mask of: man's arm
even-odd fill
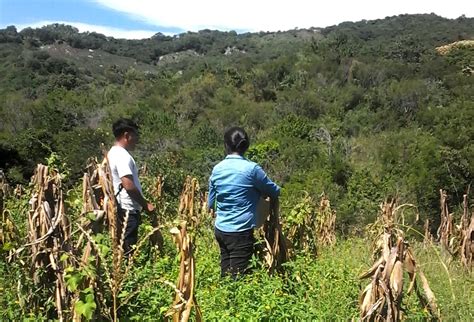
[[[140,204],[147,213],[152,213],[155,209],[155,207],[145,199],[138,189],[134,183],[132,175],[128,175],[121,177],[121,182],[123,187],[134,201]]]

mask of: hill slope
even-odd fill
[[[450,189],[454,203],[462,199],[462,193],[472,182],[474,174],[474,105],[473,76],[467,72],[474,64],[473,47],[459,48],[442,57],[434,48],[457,41],[474,39],[474,19],[462,17],[451,20],[432,15],[402,15],[372,21],[348,22],[322,29],[316,28],[273,33],[237,33],[206,30],[169,37],[159,34],[145,40],[120,40],[93,33],[80,33],[71,26],[52,25],[39,29],[26,29],[18,33],[13,26],[0,31],[0,168],[4,169],[11,182],[26,182],[36,162],[44,162],[46,158],[68,172],[71,185],[81,174],[88,156],[100,154],[99,143],[111,144],[110,123],[119,116],[133,117],[141,124],[142,142],[136,154],[139,162],[148,162],[149,168],[168,175],[169,189],[178,191],[182,174],[189,171],[205,180],[213,166],[222,156],[222,133],[226,127],[237,124],[244,126],[250,133],[253,144],[248,156],[262,165],[283,187],[289,203],[304,190],[312,194],[329,193],[343,219],[341,229],[370,219],[383,196],[391,194],[419,205],[424,216],[436,218],[439,188]]]

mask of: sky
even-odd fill
[[[297,28],[325,27],[347,21],[372,20],[400,14],[433,13],[448,18],[456,18],[462,15],[474,18],[474,0],[387,0],[328,0],[324,1],[316,0],[197,0],[24,0],[0,0],[0,29],[13,24],[20,30],[26,27],[39,27],[52,23],[62,23],[74,26],[82,32],[93,31],[117,38],[140,39],[150,37],[158,32],[169,35],[177,34],[188,31],[198,31],[204,29],[215,29],[223,31],[234,30],[238,32],[281,31]]]

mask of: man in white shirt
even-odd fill
[[[128,151],[133,151],[139,139],[139,130],[138,125],[129,119],[120,119],[113,124],[113,133],[115,137],[115,145],[108,151],[108,160],[112,175],[113,184],[119,209],[118,213],[117,230],[120,237],[126,212],[128,212],[129,216],[125,231],[123,249],[126,256],[130,255],[132,251],[132,246],[136,244],[138,239],[138,229],[141,219],[140,213],[142,210],[148,213],[154,213],[155,207],[144,198],[140,182],[138,176],[138,170],[134,160]]]

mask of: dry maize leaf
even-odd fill
[[[398,257],[397,254],[397,248],[395,247],[394,246],[391,250],[390,254],[386,262],[385,268],[382,275],[383,280],[388,282],[395,263],[396,262]]]
[[[391,234],[385,232],[383,235],[383,243],[382,245],[383,249],[382,254],[385,261],[388,262],[391,250],[391,244],[390,240]]]
[[[375,312],[383,307],[385,300],[383,297],[380,297],[376,302],[372,304],[367,312],[362,318],[362,320],[368,319],[368,318],[372,317]],[[378,313],[377,315],[379,315]]]
[[[422,271],[418,272],[422,282],[422,286],[424,291],[427,298],[431,313],[436,317],[439,317],[439,310],[437,305],[435,296],[430,287],[428,283],[428,281]]]
[[[383,265],[380,265],[373,276],[371,283],[365,288],[361,295],[360,299],[360,303],[361,317],[366,316],[368,311],[370,311],[372,307],[379,297],[378,281],[380,274],[383,269]]]
[[[391,296],[390,289],[388,285],[386,285],[384,281],[380,280],[379,283],[381,290],[383,290],[383,296],[387,304],[386,309],[387,307],[386,320],[389,321],[395,321],[396,319],[397,313],[397,309],[398,309],[394,304]]]
[[[402,263],[399,259],[394,265],[390,277],[390,286],[394,299],[398,301],[401,297],[403,290],[403,265]]]
[[[362,317],[367,315],[367,313],[374,303],[375,299],[373,293],[372,287],[372,283],[371,283],[366,286],[359,299],[359,302],[361,314]]]
[[[405,270],[409,273],[415,273],[416,269],[416,262],[412,253],[410,249],[409,248],[406,252],[404,262],[404,266]]]
[[[371,268],[364,273],[359,276],[360,279],[363,279],[373,275],[379,267],[380,265],[384,264],[384,258],[382,257],[380,257],[373,265]]]
[[[408,273],[410,278],[410,282],[407,292],[407,294],[410,294],[412,291],[415,285],[416,281],[416,272],[412,274]]]

